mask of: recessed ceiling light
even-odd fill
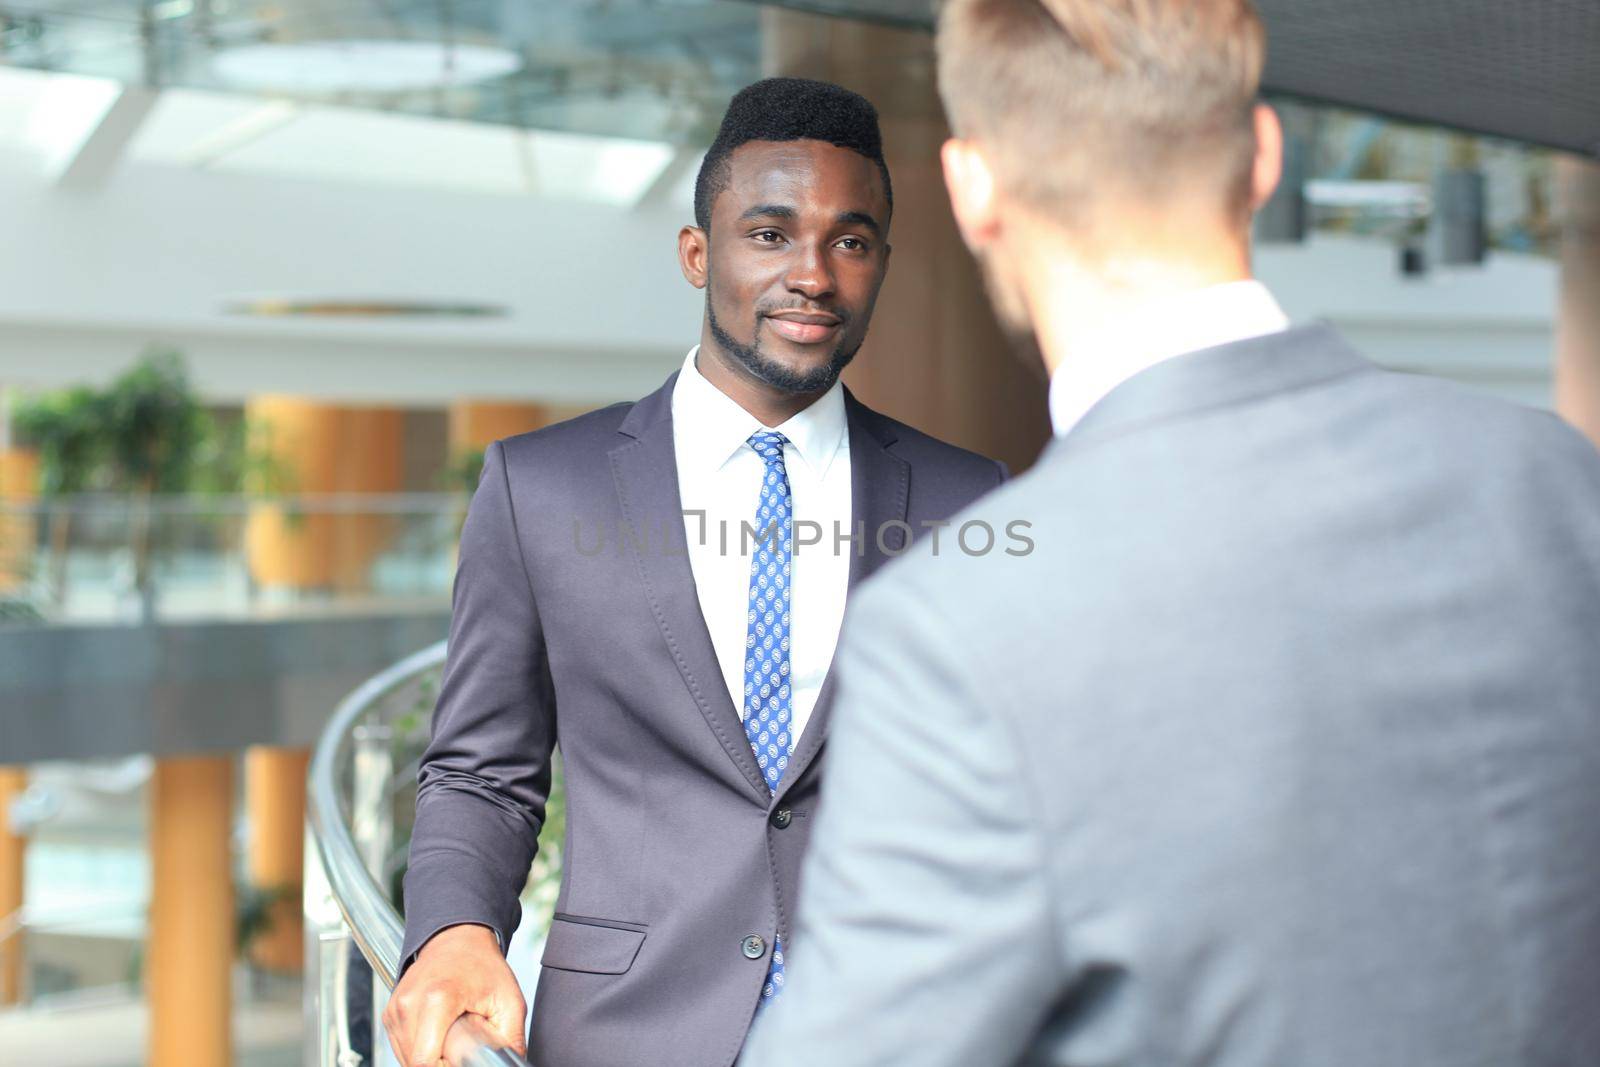
[[[321,93],[351,91],[397,91],[476,83],[509,74],[521,68],[521,59],[514,51],[497,47],[417,41],[367,40],[334,40],[330,41],[248,45],[220,50],[212,59],[213,72],[222,81],[239,88],[296,93]]]

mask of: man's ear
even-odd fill
[[[1281,124],[1274,110],[1263,102],[1254,107],[1253,117],[1256,145],[1251,181],[1251,211],[1257,211],[1269,200],[1281,179],[1283,162],[1283,134]]]
[[[706,287],[708,276],[708,246],[709,240],[707,232],[696,226],[685,226],[680,231],[678,238],[678,256],[682,272],[687,281],[696,288],[701,289]]]
[[[977,250],[993,242],[999,234],[1000,222],[994,177],[989,162],[975,143],[951,137],[940,149],[943,173],[953,212],[964,241],[970,249]]]

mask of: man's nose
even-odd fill
[[[834,292],[835,281],[823,248],[812,243],[799,246],[786,278],[786,287],[792,292],[803,295],[809,299],[816,300],[830,295]]]

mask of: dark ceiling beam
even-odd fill
[[[1443,126],[1600,157],[1600,3],[1563,0],[1255,0],[1268,30],[1269,46],[1263,91],[1313,102],[1337,104],[1409,122]],[[935,6],[932,0],[782,0],[774,6],[932,30]]]

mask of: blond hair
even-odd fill
[[[1264,28],[1249,0],[947,0],[941,13],[937,42],[940,90],[954,133],[981,144],[1003,191],[1047,217],[1071,225],[1106,200],[1155,206],[1178,197],[1210,197],[1236,223],[1248,220],[1255,141],[1252,115],[1265,54]]]

